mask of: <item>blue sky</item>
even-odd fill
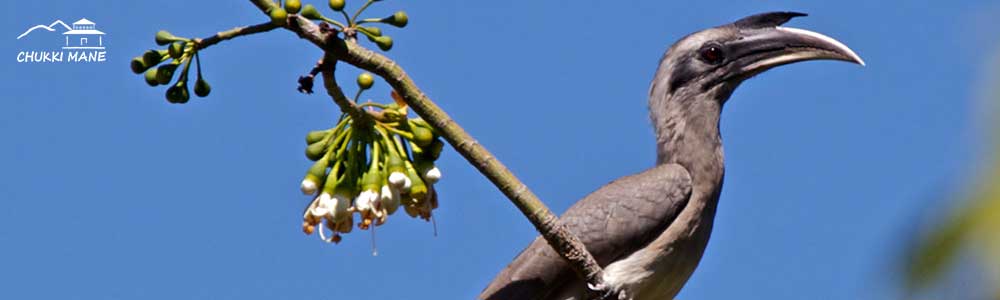
[[[679,299],[875,299],[897,296],[897,262],[915,229],[928,225],[924,217],[948,209],[936,197],[959,186],[976,166],[978,103],[997,44],[999,5],[985,1],[851,1],[801,3],[796,1],[424,1],[383,1],[370,11],[377,17],[402,8],[410,14],[410,27],[384,30],[397,41],[389,55],[398,61],[427,93],[558,212],[606,182],[653,166],[654,146],[646,108],[647,87],[663,49],[687,33],[764,11],[793,10],[812,14],[788,24],[828,34],[849,45],[869,63],[865,68],[837,62],[810,62],[775,69],[746,82],[726,105],[722,125],[728,171],[713,236],[703,261]],[[164,88],[150,88],[128,70],[128,61],[152,46],[157,29],[193,38],[266,20],[250,3],[238,1],[5,1],[0,80],[4,96],[0,115],[0,283],[0,299],[295,299],[466,299],[474,297],[537,233],[495,188],[449,148],[443,155],[436,237],[430,224],[398,214],[377,231],[378,257],[371,256],[369,232],[353,231],[337,246],[300,233],[301,210],[310,199],[297,190],[308,163],[302,152],[305,132],[330,127],[339,113],[328,97],[295,93],[295,81],[322,53],[285,30],[237,39],[204,51],[201,56],[213,94],[185,105],[169,105],[163,98]],[[59,48],[60,36],[40,31],[16,41],[25,28],[59,19],[68,23],[86,17],[106,33],[107,63],[18,63],[14,57],[22,50]],[[380,82],[367,96],[387,100],[388,89]],[[358,71],[342,67],[340,77],[353,78]]]

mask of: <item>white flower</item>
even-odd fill
[[[306,178],[301,183],[301,191],[306,195],[311,195],[315,194],[318,188],[318,183],[313,180]]]
[[[368,190],[366,190],[359,194],[355,201],[355,208],[363,214],[370,212],[374,203],[373,203],[378,197],[377,192]]]
[[[332,203],[331,195],[327,193],[322,193],[313,201],[317,204],[310,208],[310,213],[313,217],[318,218],[322,218],[328,216],[332,211],[333,207],[336,203]]]
[[[424,179],[430,184],[433,184],[437,183],[440,179],[442,175],[439,169],[436,166],[426,171],[424,175]]]
[[[334,221],[339,222],[350,215],[349,209],[351,202],[350,196],[339,193],[333,198],[331,209],[332,209],[330,216]]]
[[[306,213],[307,223],[314,225],[320,225],[318,229],[320,239],[329,242],[332,240],[326,237],[324,227],[322,223],[322,219],[329,218],[329,216],[335,203],[333,203],[330,194],[326,193],[322,193],[314,199]]]
[[[391,185],[397,189],[403,189],[408,190],[411,184],[409,178],[404,174],[400,172],[392,172],[389,177],[388,180]]]
[[[379,197],[380,199],[383,203],[387,201],[391,198],[391,191],[392,189],[387,185],[383,185],[380,190]]]
[[[381,190],[381,207],[386,210],[387,214],[393,214],[398,208],[400,204],[400,194],[397,188],[392,188],[388,185],[384,185]]]

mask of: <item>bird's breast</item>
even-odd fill
[[[622,259],[609,264],[605,269],[604,281],[613,290],[622,291],[631,299],[673,299],[693,273],[698,264],[707,245],[710,235],[719,193],[712,191],[703,191],[703,193],[695,192],[691,200],[678,217],[665,231],[647,246]]]

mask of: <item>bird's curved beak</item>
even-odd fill
[[[741,80],[751,77],[774,67],[797,62],[811,60],[836,60],[850,62],[865,66],[864,61],[853,51],[841,42],[820,33],[802,29],[778,26],[774,27],[751,30],[741,35],[741,38],[726,44],[730,56],[734,58],[728,69],[729,79],[736,77]]]

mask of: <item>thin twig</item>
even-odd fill
[[[327,91],[327,93],[340,108],[344,112],[350,115],[354,120],[363,122],[368,119],[368,116],[364,110],[353,101],[347,98],[337,83],[335,77],[335,72],[337,60],[329,56],[327,54],[319,64],[319,67],[323,76],[324,87]]]
[[[209,47],[222,41],[241,36],[265,32],[272,30],[279,27],[269,22],[248,26],[238,27],[225,31],[219,32],[212,36],[206,38],[194,40],[199,50]]]

